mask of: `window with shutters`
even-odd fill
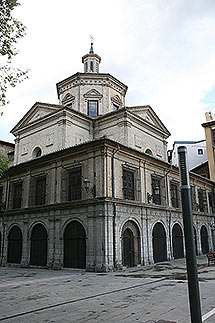
[[[192,186],[190,186],[191,198],[192,210],[195,211],[198,209],[196,201],[196,195],[195,186],[190,185]]]
[[[13,193],[12,202],[12,206],[14,209],[19,208],[21,208],[22,202],[22,183],[14,183],[13,186]]]
[[[152,200],[154,204],[156,204],[161,205],[161,179],[154,177],[152,177]]]
[[[209,201],[210,213],[214,213],[214,194],[211,192],[209,192],[208,195]]]
[[[171,199],[171,203],[172,207],[179,208],[179,185],[177,183],[171,182],[170,183],[170,189]]]
[[[68,182],[69,180],[68,191],[68,199],[69,201],[81,199],[81,169],[73,169],[75,170],[70,170],[69,175]]]
[[[123,169],[123,187],[124,199],[133,200],[135,199],[135,189],[134,176],[134,172],[126,169]]]
[[[35,201],[35,205],[44,205],[46,202],[46,177],[41,177],[43,178],[37,178],[36,181],[36,192]]]
[[[207,200],[206,191],[201,189],[198,189],[198,193],[199,207],[199,211],[202,212],[207,212],[208,209],[207,204]]]

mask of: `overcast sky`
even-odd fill
[[[27,35],[18,43],[19,53],[13,62],[15,66],[29,69],[29,79],[7,92],[10,103],[3,109],[4,113],[0,120],[0,139],[12,142],[14,138],[10,131],[30,108],[35,102],[58,103],[56,88],[56,83],[73,74],[84,71],[81,61],[82,56],[89,52],[90,46],[90,35],[94,36],[94,52],[101,56],[100,72],[111,74],[128,86],[126,101],[126,106],[139,105],[150,105],[171,133],[169,140],[170,146],[174,141],[187,140],[199,140],[204,139],[204,132],[201,125],[205,120],[205,111],[213,110],[215,105],[215,0],[82,0],[20,0],[21,5],[13,14],[27,26]]]

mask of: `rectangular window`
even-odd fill
[[[127,170],[124,169],[123,172],[123,185],[124,199],[134,200],[135,199],[134,188],[134,172]]]
[[[207,212],[207,202],[206,191],[201,189],[198,190],[199,207],[199,211],[202,212]]]
[[[115,104],[113,104],[113,110],[116,111],[119,109],[119,106]]]
[[[161,180],[157,178],[152,177],[152,200],[154,204],[162,205],[161,204]]]
[[[209,204],[211,214],[212,213],[214,213],[214,194],[211,192],[209,192],[208,194],[209,200]]]
[[[78,169],[70,171],[69,176],[69,183],[68,188],[69,190],[68,195],[68,199],[69,201],[81,199],[81,169]]]
[[[85,62],[85,73],[89,72],[88,71],[88,62]]]
[[[215,146],[215,129],[213,129],[211,130],[212,134],[212,144],[214,148]]]
[[[203,149],[198,149],[198,155],[203,155]]]
[[[178,185],[174,183],[170,183],[170,187],[171,199],[171,203],[172,207],[178,208],[179,206],[179,202],[178,189]]]
[[[94,117],[98,116],[98,101],[96,100],[89,100],[88,103],[88,115],[92,117]]]
[[[46,177],[42,177],[44,178],[37,178],[36,181],[36,192],[35,201],[35,205],[44,205],[46,201]]]
[[[94,62],[92,61],[90,61],[90,72],[94,72]]]
[[[15,183],[17,184],[13,184],[13,208],[21,208],[22,200],[22,183]]]

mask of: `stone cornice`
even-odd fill
[[[61,94],[70,89],[78,86],[89,85],[95,85],[108,86],[114,88],[124,95],[125,96],[128,87],[110,74],[96,73],[76,73],[68,78],[56,84],[57,87],[58,99],[60,95]]]

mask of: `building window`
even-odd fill
[[[88,115],[92,117],[94,117],[98,116],[98,101],[94,100],[89,100],[88,103]]]
[[[40,147],[36,147],[33,151],[32,156],[33,158],[37,158],[41,156],[42,154],[41,148]]]
[[[96,63],[96,70],[97,74],[99,70],[99,65],[97,61]]]
[[[70,108],[72,108],[72,103],[70,103],[65,106],[65,107]]]
[[[89,72],[88,71],[88,62],[85,62],[85,73]]]
[[[69,201],[81,199],[81,169],[78,169],[70,171],[69,176],[69,180],[68,191],[69,189],[68,195],[68,199]]]
[[[35,201],[35,205],[44,205],[46,200],[46,177],[42,177],[44,178],[40,178],[36,179],[36,192]]]
[[[135,199],[134,188],[134,172],[127,170],[124,169],[123,172],[123,185],[124,199],[134,200]]]
[[[215,129],[213,129],[211,130],[212,136],[212,144],[214,148],[215,146]]]
[[[198,149],[198,155],[203,155],[203,149]]]
[[[199,211],[202,212],[207,212],[207,202],[206,191],[201,189],[199,189],[198,192],[199,207]]]
[[[94,62],[92,61],[90,61],[90,72],[94,72]]]
[[[116,111],[119,109],[119,106],[115,104],[113,104],[113,110]]]
[[[178,208],[179,206],[179,198],[178,189],[178,185],[174,183],[170,183],[170,187],[171,199],[171,203],[172,207]]]
[[[161,204],[161,180],[157,178],[152,177],[152,200],[154,204],[162,205]]]
[[[209,200],[209,204],[211,214],[212,213],[214,213],[214,194],[211,192],[209,192],[208,194]]]
[[[17,208],[21,208],[22,200],[22,183],[15,183],[17,184],[13,184],[13,208],[15,209]]]

